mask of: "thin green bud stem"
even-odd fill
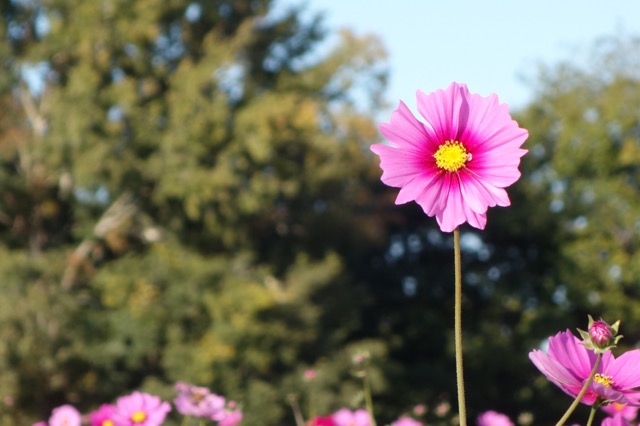
[[[374,415],[372,393],[370,384],[366,369],[363,376],[363,382],[365,402],[367,410],[369,413],[371,421],[371,426],[376,426],[376,423]]]
[[[558,422],[555,426],[560,426],[564,425],[580,402],[585,393],[592,381],[595,375],[600,364],[602,358],[602,354],[598,352],[597,356],[596,361],[592,369],[588,378],[585,382],[581,390],[571,405],[560,420]]]
[[[596,404],[594,404],[591,408],[590,415],[586,426],[592,426],[593,421],[595,417],[595,414],[597,410]]]

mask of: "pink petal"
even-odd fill
[[[576,376],[583,380],[588,377],[595,362],[596,355],[586,349],[574,335],[568,329],[549,339],[549,356],[557,360]]]
[[[445,232],[452,232],[458,226],[466,221],[466,217],[463,207],[464,203],[460,189],[459,178],[457,174],[453,173],[445,173],[443,176],[443,187],[440,196],[440,203],[442,210],[436,213],[436,218],[442,231]]]
[[[418,153],[410,151],[379,144],[375,144],[369,148],[381,158],[380,166],[384,172],[381,179],[385,184],[394,187],[401,187],[412,180],[417,175],[429,170],[423,156]]]
[[[462,173],[461,186],[462,194],[467,205],[476,213],[483,214],[487,211],[488,207],[493,207],[497,205],[504,206],[511,204],[507,194],[503,189],[494,187],[493,185],[487,184],[480,177],[469,171],[465,171]]]
[[[558,361],[546,354],[540,350],[533,350],[529,355],[530,359],[537,368],[552,382],[560,387],[567,386],[578,386],[578,390],[582,387],[582,383]]]
[[[399,192],[395,204],[403,204],[412,201],[417,201],[424,191],[428,189],[433,181],[438,178],[437,174],[428,172],[415,175],[411,181],[406,182]]]
[[[425,125],[415,118],[406,105],[401,100],[398,107],[393,113],[389,123],[382,123],[380,126],[380,131],[387,139],[401,148],[412,148],[416,150],[422,150],[425,146],[432,145],[432,149],[436,150],[437,146],[434,141],[434,135]]]
[[[612,360],[606,367],[604,374],[611,376],[614,381],[614,387],[620,389],[630,389],[640,387],[640,350],[632,350],[624,353],[619,357]]]
[[[444,180],[441,174],[437,174],[423,190],[421,194],[416,198],[416,202],[422,207],[424,212],[429,216],[433,216],[442,211],[441,196],[443,190]]]
[[[421,91],[417,91],[417,98],[418,110],[420,113],[432,127],[440,143],[450,140],[458,140],[458,132],[462,114],[464,122],[467,119],[463,116],[468,114],[468,100],[469,92],[465,84],[452,83],[446,90],[438,90],[430,94],[426,94]]]

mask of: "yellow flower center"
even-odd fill
[[[101,424],[101,426],[114,426],[114,423],[110,420],[104,420]]]
[[[450,141],[450,140],[439,146],[439,147],[434,156],[437,167],[448,172],[454,172],[465,166],[466,163],[471,160],[471,156],[461,142],[457,141]]]
[[[610,376],[604,375],[597,373],[595,375],[593,380],[598,383],[608,388],[612,386],[614,383],[613,378]]]
[[[145,421],[147,417],[145,412],[141,411],[135,411],[131,416],[131,420],[135,423],[141,423]]]

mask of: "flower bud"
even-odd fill
[[[592,323],[588,331],[592,342],[598,347],[603,348],[611,344],[612,340],[614,336],[611,327],[605,322],[601,320],[597,320]]]
[[[622,336],[617,334],[618,332],[620,321],[616,321],[612,326],[602,320],[594,321],[592,317],[589,314],[589,320],[588,331],[578,330],[583,340],[583,344],[585,347],[598,353],[603,353],[615,347]]]

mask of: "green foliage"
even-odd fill
[[[323,36],[320,20],[294,9],[272,13],[271,1],[136,1],[80,2],[58,0],[43,2],[2,2],[5,27],[17,28],[1,47],[12,64],[2,84],[2,136],[0,167],[3,294],[0,322],[0,394],[16,398],[10,415],[17,424],[48,417],[49,409],[67,401],[86,411],[138,387],[153,389],[170,399],[172,382],[180,379],[207,386],[243,403],[247,424],[278,424],[290,416],[285,395],[300,388],[291,377],[300,367],[337,352],[359,327],[362,286],[347,265],[379,235],[362,235],[372,214],[366,210],[375,164],[362,148],[377,139],[374,123],[360,110],[381,104],[377,97],[384,84],[384,52],[376,38],[343,33],[343,42],[323,57],[313,53]],[[47,71],[40,76],[43,90],[28,90],[21,72],[38,64]],[[351,98],[350,89],[365,84],[377,91],[364,98]]]
[[[156,0],[84,2],[55,0],[0,3],[6,37],[0,46],[3,70],[0,80],[0,334],[0,395],[14,398],[0,407],[0,423],[20,425],[48,417],[52,407],[69,402],[86,411],[139,387],[171,400],[173,383],[179,379],[208,387],[242,403],[247,425],[293,424],[289,403],[298,403],[305,415],[326,414],[342,406],[363,406],[361,377],[354,373],[353,355],[364,352],[371,354],[368,372],[381,425],[417,403],[454,405],[452,243],[416,205],[394,206],[395,191],[379,184],[379,170],[367,147],[380,138],[371,117],[384,103],[385,72],[384,51],[377,38],[342,32],[342,42],[322,56],[316,50],[324,35],[321,20],[296,8],[276,13],[270,0],[200,1]],[[491,210],[486,231],[462,230],[467,394],[472,415],[491,408],[512,414],[533,411],[535,424],[549,424],[567,404],[530,364],[526,353],[557,330],[585,326],[587,314],[622,323],[621,348],[640,339],[634,319],[638,314],[638,178],[640,123],[634,105],[640,104],[639,41],[613,40],[595,47],[592,69],[566,63],[540,71],[537,98],[516,117],[530,132],[522,179],[509,190],[512,207]],[[41,91],[26,88],[24,69],[38,66],[43,70]],[[427,412],[429,424],[444,423],[447,413]],[[313,381],[302,378],[309,367],[317,373]]]

